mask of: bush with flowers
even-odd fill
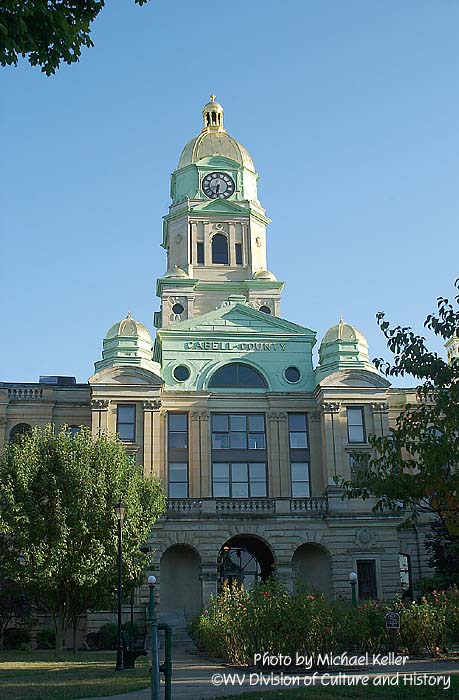
[[[219,595],[211,599],[208,608],[190,625],[190,632],[199,648],[214,657],[227,658],[236,665],[252,665],[255,653],[280,654],[295,658],[297,653],[315,658],[324,653],[361,652],[376,653],[394,648],[412,654],[429,654],[434,656],[459,642],[459,592],[457,588],[441,593],[434,592],[429,596],[412,603],[401,601],[364,601],[354,608],[344,601],[328,601],[324,595],[307,591],[288,593],[273,579],[249,590],[233,585],[225,585]],[[385,616],[390,610],[397,610],[401,616],[401,629],[398,634],[386,630]]]

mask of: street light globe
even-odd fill
[[[154,575],[150,575],[147,580],[149,585],[152,586],[156,584],[156,577]]]
[[[356,572],[352,572],[349,574],[349,578],[351,582],[356,582],[358,577]]]

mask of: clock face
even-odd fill
[[[213,172],[204,177],[202,181],[202,189],[205,195],[211,199],[220,198],[228,198],[235,192],[235,184],[232,178],[224,172]]]

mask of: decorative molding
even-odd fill
[[[362,528],[355,531],[355,545],[360,549],[370,549],[374,547],[374,532],[368,528]]]
[[[282,423],[287,421],[288,414],[285,412],[271,412],[269,415],[269,419],[274,422],[277,422]]]
[[[390,408],[389,404],[385,402],[379,402],[377,403],[372,403],[371,406],[374,413],[382,414],[386,414],[389,412],[389,408]]]
[[[314,411],[308,413],[309,420],[312,422],[320,422],[321,418],[321,416],[320,412],[316,411]]]

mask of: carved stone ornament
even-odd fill
[[[372,531],[368,528],[361,528],[356,531],[355,542],[356,546],[362,549],[366,549],[370,548],[374,546],[374,535]]]
[[[255,240],[257,247],[261,247],[262,245],[262,240],[258,235]]]
[[[175,237],[175,242],[178,246],[179,245],[182,243],[183,239],[183,235],[180,233],[178,233]]]
[[[270,415],[270,419],[274,421],[281,422],[286,422],[287,420],[287,413],[285,412],[271,412]]]
[[[255,300],[256,308],[259,308],[263,306],[268,307],[271,311],[272,314],[274,311],[274,303],[272,298],[258,298]]]
[[[99,400],[93,399],[91,403],[92,410],[107,410],[110,404],[110,400],[106,399],[97,399]]]

